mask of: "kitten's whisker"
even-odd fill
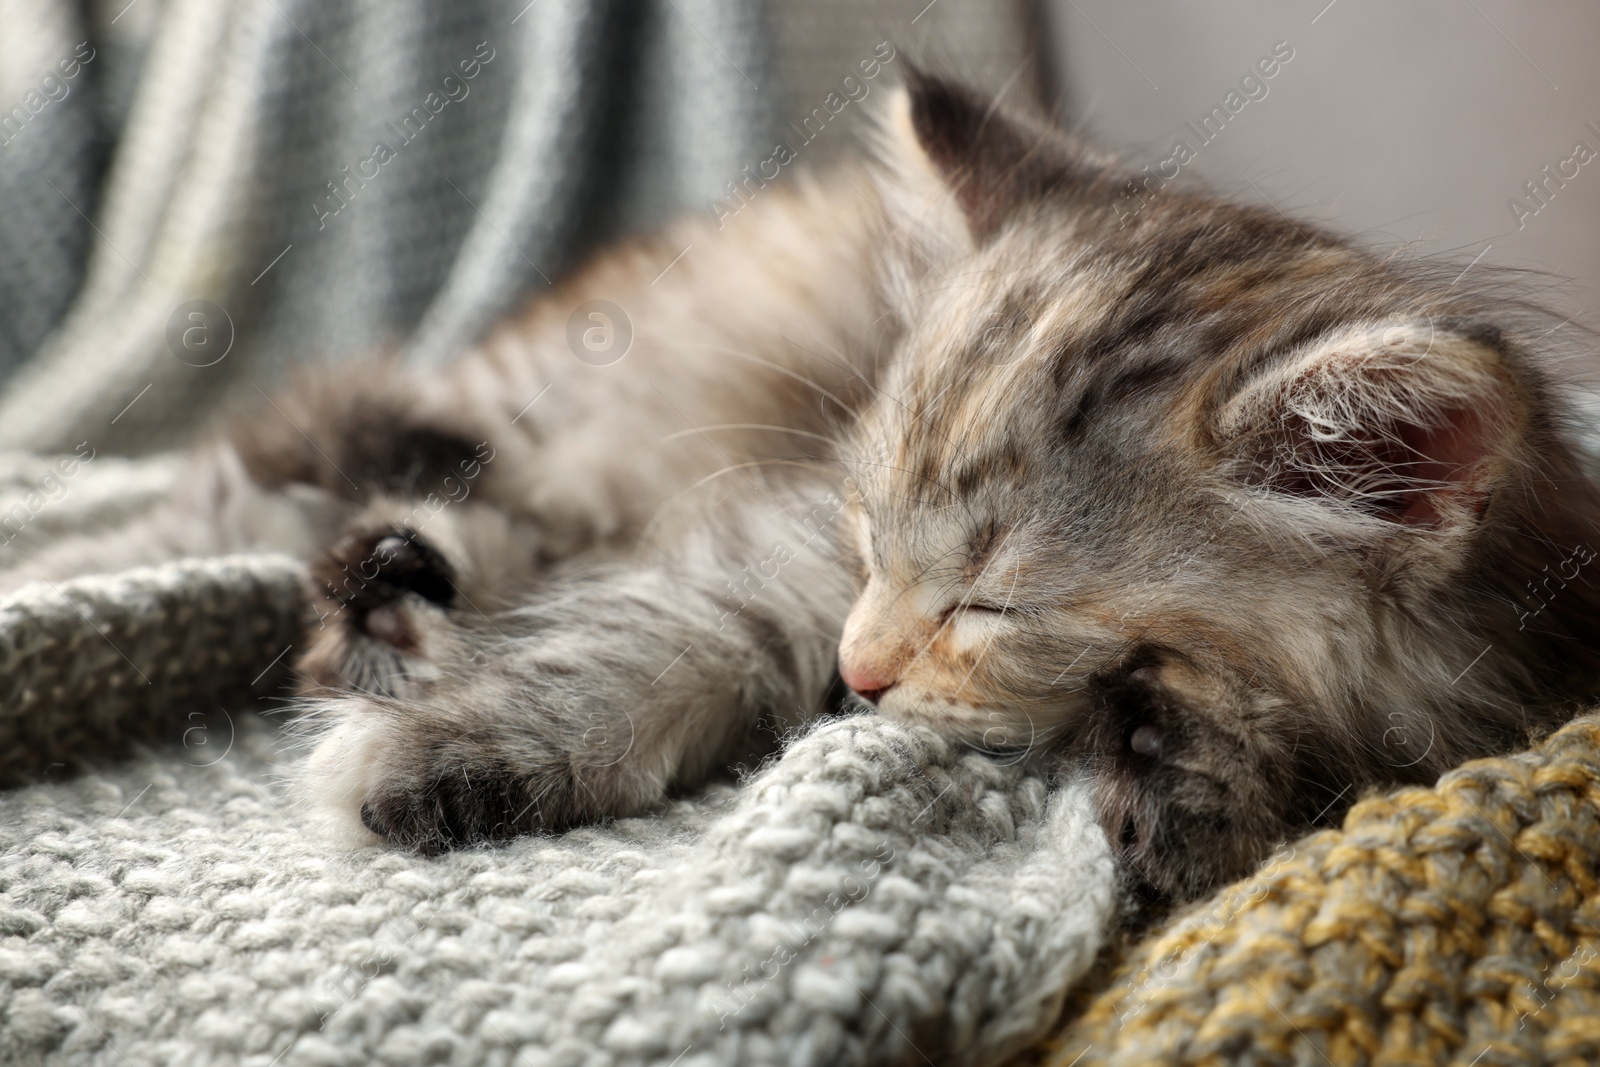
[[[852,460],[852,464],[878,467],[906,474],[933,484],[949,497],[954,498],[955,494],[948,486],[929,475],[924,475],[906,468],[887,463],[862,460]]]
[[[692,436],[707,431],[768,430],[785,434],[806,437],[831,445],[836,443],[836,439],[828,436],[797,428],[755,423],[724,423],[711,424],[672,433],[660,439],[660,443],[667,443],[679,439]]]
[[[818,474],[826,474],[830,465],[838,461],[823,459],[798,460],[791,458],[773,457],[747,460],[725,466],[704,476],[685,488],[672,494],[660,503],[642,528],[639,537],[640,542],[649,542],[672,514],[674,506],[705,486],[726,474],[773,466],[792,467]]]
[[[733,356],[763,366],[788,377],[814,390],[835,404],[839,409],[858,419],[859,415],[852,406],[847,404],[829,390],[807,376],[773,361],[737,349],[705,344],[695,344],[687,347],[696,347],[704,350]]]

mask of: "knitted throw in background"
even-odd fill
[[[1081,784],[1054,791],[1021,767],[867,715],[827,722],[795,741],[759,775],[671,801],[658,814],[429,859],[379,848],[352,851],[323,843],[292,782],[299,754],[243,698],[281,682],[301,610],[301,565],[280,556],[235,556],[26,587],[0,601],[0,764],[8,775],[44,781],[0,793],[0,1062],[140,1065],[591,1064],[751,1065],[992,1063],[1038,1039],[1054,1022],[1067,989],[1089,968],[1114,921],[1114,864]],[[156,499],[168,473],[158,462],[94,461],[33,522],[87,529]],[[29,486],[44,463],[19,456],[0,472],[0,503]],[[86,755],[97,761],[86,774],[65,766]]]
[[[1600,1062],[1600,716],[1577,720],[1526,754],[1467,763],[1431,789],[1409,788],[1356,804],[1341,830],[1319,833],[1286,850],[1260,872],[1194,910],[1137,951],[1123,975],[1055,1045],[1053,1067],[1100,1064],[1472,1064],[1481,1067],[1536,1063],[1575,1067]]]
[[[418,365],[437,365],[488,330],[509,308],[543,293],[598,243],[708,207],[788,139],[880,42],[945,62],[986,84],[1026,92],[1022,70],[1040,34],[1027,0],[522,0],[178,0],[108,3],[0,0],[0,164],[0,449],[72,450],[87,440],[104,456],[183,446],[230,402],[257,403],[295,362],[340,360],[392,349]],[[855,154],[865,108],[854,103],[802,150],[805,169]],[[58,85],[62,60],[75,70],[62,99],[45,103],[40,79]]]

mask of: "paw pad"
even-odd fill
[[[339,602],[341,612],[364,633],[404,650],[416,642],[400,602],[412,593],[437,606],[449,607],[455,596],[453,568],[439,551],[409,529],[388,528],[378,532],[348,537],[323,558],[312,576],[325,595]]]
[[[372,547],[372,557],[378,564],[377,582],[392,588],[414,592],[437,605],[448,606],[454,597],[451,569],[441,554],[416,535],[407,531],[396,531],[383,536]]]

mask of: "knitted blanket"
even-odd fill
[[[0,794],[0,1063],[808,1063],[995,1063],[1051,1027],[1064,995],[1086,972],[1116,919],[1113,864],[1078,784],[1054,791],[1022,768],[868,716],[824,723],[755,775],[678,798],[651,816],[427,860],[376,848],[352,853],[320,843],[294,783],[299,756],[249,701],[280,686],[300,622],[301,564],[282,557],[240,555],[29,587],[0,599],[0,780],[43,780]],[[1343,825],[1289,846],[1253,876],[1195,907],[1137,949],[1083,1017],[1040,1049],[1052,1064],[1596,1063],[1600,1049],[1600,717],[1588,717],[1523,755],[1468,763],[1431,789],[1407,789],[1361,801]],[[176,470],[170,462],[96,459],[50,493],[51,462],[35,457],[0,458],[0,516],[28,507],[30,521],[4,545],[13,562],[65,530],[113,529],[166,494]]]
[[[178,0],[108,3],[2,0],[0,21],[0,449],[70,450],[87,439],[103,454],[181,447],[229,401],[255,402],[298,359],[334,362],[390,348],[421,367],[448,359],[602,241],[709,208],[831,97],[880,42],[945,63],[990,86],[1030,87],[1018,74],[1040,35],[1026,0],[448,0]],[[865,108],[854,102],[802,151],[808,169],[854,154]]]
[[[1366,799],[1351,809],[1342,829],[1318,833],[1277,854],[1261,871],[1194,909],[1135,952],[1116,981],[1054,1045],[1051,1067],[1109,1064],[1455,1064],[1459,1065],[1550,1064],[1572,1067],[1600,1062],[1600,715],[1573,722],[1533,750],[1511,757],[1473,761],[1443,777],[1433,789],[1412,788]]]
[[[1080,783],[1053,790],[1027,769],[867,715],[825,722],[755,774],[675,799],[653,815],[429,859],[376,847],[352,852],[320,841],[294,781],[300,756],[249,700],[281,683],[301,612],[300,564],[281,556],[231,556],[25,587],[0,601],[0,774],[36,782],[0,794],[0,1063],[209,1064],[851,1064],[994,1063],[1050,1028],[1070,985],[1089,968],[1114,921],[1114,865]],[[159,465],[94,461],[33,522],[82,528],[132,514],[162,485]],[[23,496],[38,461],[18,460],[0,487]]]

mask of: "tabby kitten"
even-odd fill
[[[1461,277],[1380,257],[1309,225],[1169,185],[1129,214],[1130,172],[1052,128],[947,82],[915,74],[888,116],[882,164],[784,188],[751,188],[724,230],[700,220],[607,253],[436,376],[382,363],[300,383],[203,461],[232,479],[220,497],[308,516],[286,545],[338,539],[315,566],[319,606],[301,662],[317,732],[307,780],[320,807],[342,826],[424,852],[645,810],[823,713],[836,675],[883,716],[923,723],[976,746],[1092,770],[1103,824],[1134,878],[1154,897],[1183,901],[1246,872],[1284,838],[1335,818],[1365,786],[1427,781],[1465,758],[1511,748],[1590,701],[1600,675],[1599,604],[1587,569],[1600,501],[1575,439],[1567,396],[1533,315]],[[622,328],[594,299],[622,308],[633,335],[622,359],[574,358],[573,325]]]

